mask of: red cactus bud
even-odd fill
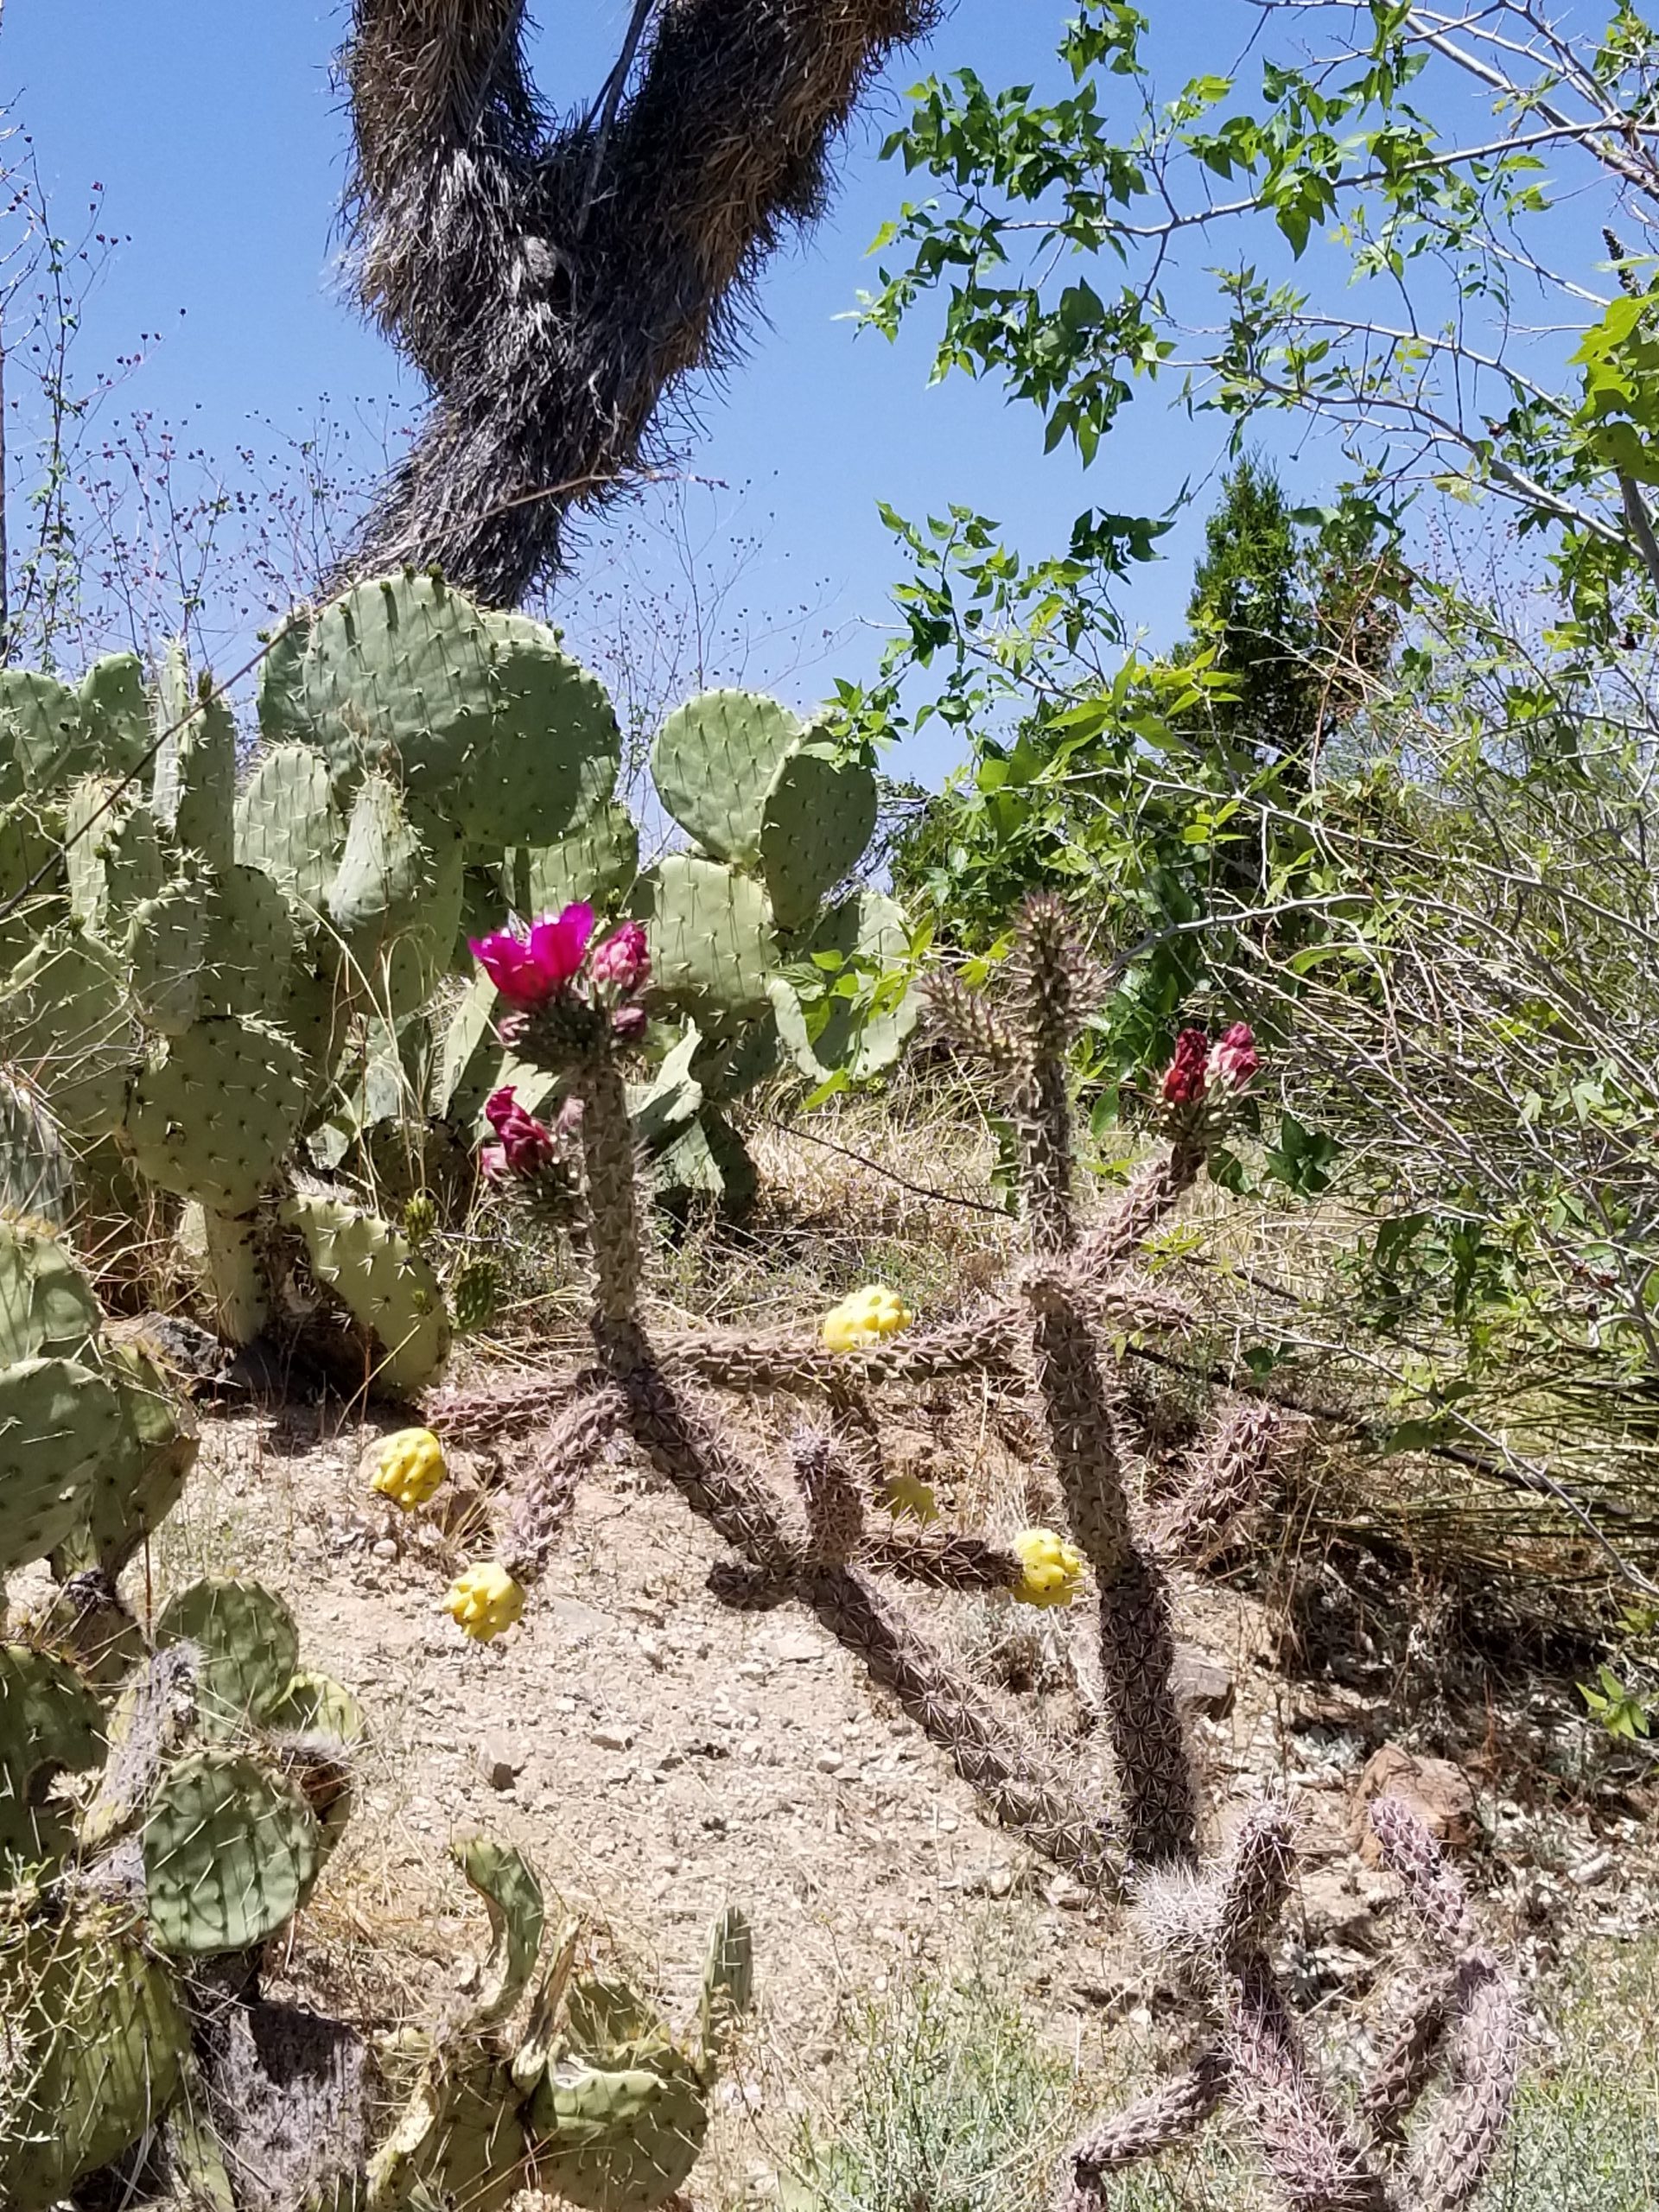
[[[1207,1033],[1193,1027],[1179,1032],[1172,1061],[1162,1079],[1161,1094],[1165,1103],[1177,1106],[1196,1103],[1205,1097],[1210,1048]]]

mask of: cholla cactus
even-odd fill
[[[1422,1823],[1401,1801],[1382,1800],[1370,1809],[1372,1829],[1437,1965],[1405,2007],[1397,2036],[1363,2089],[1357,2132],[1316,2074],[1269,1958],[1269,1947],[1291,1884],[1294,1845],[1287,1815],[1270,1803],[1247,1815],[1224,1863],[1204,1880],[1185,1871],[1153,1876],[1142,1889],[1139,1918],[1149,1946],[1208,2011],[1212,2035],[1184,2073],[1082,2138],[1068,2156],[1060,2196],[1077,2212],[1105,2202],[1107,2176],[1185,2142],[1224,2107],[1238,2111],[1287,2212],[1461,2212],[1479,2187],[1503,2133],[1512,2095],[1518,2050],[1517,2019],[1509,1987],[1491,1954],[1477,1945],[1464,1888]],[[1438,2109],[1414,2146],[1405,2147],[1404,2122],[1438,2076],[1443,2082]]]
[[[559,1077],[576,1102],[594,1360],[558,1394],[542,1382],[436,1402],[434,1426],[476,1448],[531,1430],[501,1553],[504,1568],[527,1587],[543,1572],[584,1471],[613,1439],[628,1438],[738,1554],[743,1603],[802,1602],[868,1668],[1010,1827],[1091,1885],[1136,1887],[1145,1912],[1212,2014],[1214,2037],[1185,2075],[1077,2146],[1067,2184],[1076,2196],[1097,2196],[1103,2175],[1190,2133],[1224,2103],[1243,2111],[1287,2202],[1302,2212],[1385,2212],[1398,2202],[1386,2143],[1437,2065],[1451,2082],[1442,2125],[1409,2168],[1435,2212],[1458,2212],[1502,2127],[1514,2035],[1503,1983],[1485,1955],[1469,1948],[1418,2005],[1373,2099],[1375,2145],[1353,2140],[1310,2066],[1267,1949],[1291,1877],[1288,1823],[1271,1808],[1252,1817],[1218,1874],[1196,1872],[1197,1792],[1171,1689],[1172,1629],[1159,1548],[1137,1531],[1124,1484],[1097,1325],[1178,1326],[1180,1307],[1128,1273],[1142,1243],[1192,1183],[1232,1097],[1255,1071],[1253,1040],[1236,1025],[1218,1044],[1189,1034],[1162,1089],[1169,1144],[1101,1227],[1079,1236],[1073,1213],[1065,1056],[1093,990],[1049,899],[1027,908],[1011,1014],[953,988],[938,994],[936,1014],[1004,1084],[1020,1137],[1033,1250],[1014,1300],[960,1324],[901,1326],[899,1300],[868,1295],[827,1332],[652,1333],[642,1310],[644,1258],[621,1062],[639,1025],[618,1017],[650,1006],[655,946],[528,975],[532,937],[508,953],[523,1000],[512,1034],[519,1055]],[[1026,1368],[1034,1375],[1070,1532],[1028,1530],[1007,1547],[938,1526],[902,1527],[868,1393],[881,1382]],[[878,1570],[929,1586],[1083,1603],[1086,1567],[1095,1589],[1107,1718],[1123,1812],[1081,1801],[1022,1726],[936,1653],[875,1580]],[[702,1394],[787,1390],[819,1406],[792,1435],[787,1488],[766,1479],[723,1436]],[[1273,1415],[1229,1408],[1192,1464],[1191,1488],[1209,1480],[1230,1517],[1246,1506],[1286,1442]],[[1383,1812],[1377,1831],[1424,1916],[1465,1933],[1456,1884]],[[1192,1496],[1162,1534],[1172,1551],[1198,1542],[1203,1516]],[[586,929],[566,916],[547,925],[546,944],[572,948]],[[516,1173],[528,1192],[545,1166],[531,1144]]]

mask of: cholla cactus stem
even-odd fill
[[[1236,2093],[1287,2212],[1395,2212],[1386,2184],[1347,2134],[1339,2112],[1311,2067],[1294,2016],[1264,1955],[1254,1952],[1239,1961],[1224,1990],[1225,2044]]]
[[[1226,1405],[1190,1459],[1178,1493],[1160,1515],[1154,1534],[1155,1547],[1162,1554],[1202,1567],[1224,1550],[1274,1481],[1301,1432],[1279,1408],[1262,1402],[1240,1399]]]
[[[864,1510],[859,1485],[855,1480],[833,1437],[819,1430],[802,1429],[791,1440],[789,1449],[806,1515],[810,1554],[816,1564],[843,1566],[858,1548],[863,1530]]]
[[[1102,2177],[1161,2153],[1190,2139],[1217,2108],[1227,2093],[1231,2071],[1223,2053],[1211,2050],[1201,2052],[1188,2069],[1148,2094],[1079,2140],[1068,2156],[1070,2189],[1063,2190],[1061,2202],[1091,2208],[1103,2202]]]
[[[973,1535],[932,1529],[913,1531],[895,1529],[867,1532],[858,1549],[859,1561],[924,1586],[965,1591],[1013,1590],[1020,1587],[1025,1569],[1014,1552]]]
[[[1520,2050],[1520,2024],[1513,1993],[1496,1960],[1487,1951],[1473,1949],[1459,1964],[1450,1998],[1451,2021],[1446,2048],[1446,2088],[1434,2118],[1411,2161],[1408,2200],[1422,2212],[1461,2212],[1478,2190],[1504,2134],[1513,2100]]]
[[[642,1281],[642,1234],[637,1193],[632,1133],[622,1077],[613,1055],[602,1046],[579,1065],[575,1088],[583,1107],[580,1126],[591,1230],[588,1259],[594,1277],[596,1315],[608,1325],[631,1321],[636,1314]]]
[[[1444,1972],[1421,1984],[1398,2012],[1393,2036],[1366,2084],[1360,2101],[1360,2112],[1372,2145],[1384,2148],[1397,2146],[1403,2139],[1403,2123],[1433,2078],[1440,2060],[1450,2021],[1453,1976]]]
[[[502,1563],[514,1580],[527,1587],[539,1580],[572,1512],[580,1483],[626,1417],[628,1401],[620,1387],[607,1382],[565,1408],[548,1426],[531,1439],[524,1455],[528,1465],[513,1501]]]

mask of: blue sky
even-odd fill
[[[388,404],[416,397],[388,347],[354,316],[339,278],[334,214],[345,168],[346,121],[328,75],[344,11],[308,0],[9,0],[0,37],[0,91],[29,132],[60,209],[74,213],[95,179],[104,188],[103,226],[125,239],[91,301],[81,346],[87,364],[144,353],[110,404],[166,416],[213,456],[307,432],[321,410],[365,425],[370,444]],[[1038,416],[964,378],[929,388],[929,315],[894,347],[842,320],[869,275],[868,241],[907,188],[901,169],[875,159],[880,137],[923,63],[905,60],[846,148],[842,192],[830,221],[770,269],[762,293],[766,318],[741,366],[705,398],[687,467],[726,488],[689,493],[689,525],[707,548],[705,585],[741,563],[709,673],[768,683],[809,701],[837,673],[866,674],[874,664],[896,563],[876,502],[913,515],[970,502],[1032,551],[1057,547],[1084,505],[1155,513],[1199,486],[1164,563],[1138,575],[1127,611],[1160,639],[1177,629],[1221,429],[1143,402],[1086,476],[1067,452],[1044,457]],[[1048,75],[1068,0],[957,0],[926,58],[940,69],[970,62],[992,83]],[[660,493],[626,525],[593,533],[571,614],[576,633],[614,617],[636,636],[651,624],[651,589],[683,593],[671,558],[650,535],[669,498]],[[582,103],[604,76],[627,13],[626,0],[544,0],[534,60],[543,92],[560,105]],[[1255,14],[1234,0],[1198,0],[1184,9],[1175,47],[1187,69],[1225,67]],[[1328,448],[1299,463],[1294,488],[1316,499]],[[932,778],[948,763],[927,741],[906,765]]]

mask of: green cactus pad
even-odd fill
[[[111,655],[93,664],[79,686],[79,702],[83,722],[96,750],[101,772],[123,778],[139,771],[151,741],[149,707],[143,663],[130,652]]]
[[[782,1046],[774,1019],[766,1017],[734,1023],[713,1025],[701,1039],[690,1068],[710,1104],[721,1105],[738,1100],[775,1072],[781,1058]]]
[[[220,696],[193,690],[182,658],[172,655],[160,692],[158,746],[152,771],[150,802],[157,820],[171,833],[176,843],[217,869],[229,865],[232,856],[237,734],[230,709]]]
[[[45,1652],[18,1644],[0,1644],[0,1869],[8,1858],[29,1865],[57,1859],[70,1847],[73,1833],[61,1807],[48,1799],[49,1786],[55,1775],[84,1771],[101,1764],[105,1753],[102,1710],[94,1694],[72,1667]]]
[[[323,1674],[302,1670],[294,1675],[283,1692],[263,1713],[261,1725],[270,1732],[286,1731],[332,1738],[347,1749],[364,1741],[368,1730],[360,1702],[349,1689]]]
[[[118,1442],[123,1418],[118,1393],[105,1376],[77,1361],[35,1357],[0,1369],[0,1575],[51,1552],[87,1514],[98,1462]]]
[[[783,761],[766,796],[760,840],[760,862],[780,930],[802,930],[814,919],[823,898],[845,878],[863,855],[877,823],[878,794],[874,772],[860,763],[838,761],[825,749],[806,743]]]
[[[692,854],[668,855],[640,884],[649,903],[646,918],[652,958],[651,988],[654,997],[671,1001],[696,1018],[701,1011],[726,1014],[763,1014],[767,1007],[767,980],[777,971],[778,956],[769,903],[763,887],[751,878]]]
[[[650,1082],[629,1085],[626,1092],[630,1117],[638,1140],[652,1152],[660,1150],[693,1122],[703,1103],[703,1090],[692,1069],[702,1040],[695,1025],[689,1025],[685,1033],[665,1056]]]
[[[10,2212],[44,2212],[64,2198],[82,2177],[113,2162],[143,2137],[179,2090],[189,2044],[189,2028],[167,1970],[137,1948],[114,1912],[84,1907],[70,1919],[0,1921],[0,2016],[5,2022],[4,2127],[0,2127],[0,2200]]]
[[[309,609],[301,608],[290,613],[274,632],[261,634],[267,643],[260,662],[257,698],[257,713],[260,737],[267,749],[296,743],[315,747],[316,736],[304,699],[304,668],[312,618]]]
[[[673,1204],[699,1198],[711,1199],[732,1214],[740,1215],[752,1205],[759,1190],[758,1173],[744,1143],[728,1121],[715,1109],[705,1105],[696,1119],[668,1145],[652,1164],[653,1185],[663,1200]]]
[[[114,781],[103,777],[81,778],[69,791],[65,808],[64,852],[72,912],[79,921],[113,944],[118,941],[135,906],[159,891],[168,874],[158,824],[148,804],[115,798]]]
[[[180,1408],[156,1362],[135,1344],[117,1344],[104,1348],[101,1370],[116,1389],[121,1403],[122,1427],[117,1441],[96,1465],[86,1520],[52,1554],[53,1571],[60,1577],[95,1565],[113,1580],[177,1503],[199,1447],[194,1421]]]
[[[492,1948],[484,1978],[485,1994],[467,2018],[466,2033],[479,2033],[500,2023],[513,2011],[536,1968],[546,1923],[543,1892],[531,1866],[515,1848],[479,1836],[455,1846],[454,1853],[469,1884],[485,1901],[491,1924]]]
[[[552,630],[530,618],[513,613],[485,613],[480,616],[496,650],[497,710],[460,797],[462,823],[468,842],[478,852],[493,853],[510,845],[543,846],[562,837],[579,814],[590,810],[594,794],[613,790],[620,757],[620,734],[610,700],[600,681],[562,650]]]
[[[163,1951],[191,1956],[248,1949],[266,1941],[300,1909],[315,1882],[323,1856],[318,1825],[299,1793],[251,1758],[203,1751],[182,1758],[164,1775],[151,1799],[142,1836],[149,1927],[154,1942]]]
[[[674,2050],[672,2037],[658,2012],[632,1984],[618,1977],[583,1976],[570,1983],[566,2001],[565,2046],[582,2062],[620,2069],[658,2063]]]
[[[60,1226],[67,1216],[71,1197],[70,1169],[55,1121],[29,1085],[0,1071],[0,1206],[11,1214],[28,1216]]]
[[[558,912],[569,904],[585,900],[600,913],[614,912],[623,905],[639,876],[639,833],[631,816],[621,804],[607,802],[582,816],[561,838],[543,847],[522,849],[514,855],[514,905],[528,917]],[[499,912],[489,926],[500,927]]]
[[[439,2202],[474,2212],[503,2212],[528,2183],[527,2143],[507,2063],[489,2050],[465,2043],[440,2054],[429,2063],[397,2125],[369,2164],[367,2203],[370,2212],[387,2212],[410,2202],[424,2209]]]
[[[465,853],[459,830],[435,811],[410,798],[383,774],[366,776],[353,804],[344,852],[327,899],[329,919],[343,943],[348,971],[372,1002],[395,1017],[421,1006],[449,963],[458,930],[465,888]]]
[[[440,804],[461,786],[478,750],[488,742],[497,708],[494,652],[487,630],[470,603],[433,575],[409,573],[360,584],[314,614],[296,677],[300,711],[309,738],[327,757],[337,784],[353,785],[365,768],[385,761],[412,795]]]
[[[201,1007],[204,954],[208,918],[207,893],[200,880],[179,879],[134,907],[127,929],[126,944],[133,1002],[146,1025],[167,1035],[180,1035],[194,1023]]]
[[[137,1039],[127,1003],[123,968],[114,954],[89,933],[53,929],[46,932],[0,983],[0,1058],[24,1077],[45,1102],[55,1122],[84,1142],[112,1133],[121,1125],[130,1073],[137,1052]]]
[[[727,1905],[718,1916],[711,1929],[702,1979],[699,2013],[699,2046],[703,2071],[709,2074],[736,2020],[749,2010],[753,2001],[753,1934],[747,1917],[738,1906]]]
[[[132,1085],[124,1122],[124,1141],[143,1173],[164,1188],[231,1215],[248,1212],[289,1153],[308,1101],[309,1071],[297,1049],[283,1033],[258,1023],[224,1017],[200,1021],[167,1044]]]
[[[85,721],[77,695],[52,677],[35,672],[0,669],[0,760],[9,766],[0,776],[0,794],[10,800],[22,786],[40,793],[62,790],[81,775],[96,772],[100,766],[98,748]]]
[[[213,1300],[213,1324],[220,1336],[233,1344],[248,1345],[267,1326],[271,1314],[260,1222],[257,1215],[227,1216],[205,1207],[202,1212],[202,1236],[207,1285]]]
[[[343,849],[346,832],[325,760],[308,746],[289,744],[276,747],[263,754],[235,806],[235,856],[242,864],[261,869],[308,910],[321,909]]]
[[[710,2117],[706,2096],[690,2066],[682,2063],[671,2070],[602,2070],[561,2063],[548,2071],[530,2104],[530,2129],[538,2178],[556,2194],[588,2212],[653,2212],[677,2193],[689,2178],[706,2139]]]
[[[277,1016],[286,995],[289,970],[299,952],[299,932],[289,899],[279,885],[257,868],[234,863],[215,873],[207,886],[200,1008],[203,1015]]]
[[[448,1350],[450,1327],[438,1278],[397,1227],[335,1200],[296,1196],[283,1203],[282,1222],[302,1235],[313,1274],[337,1294],[372,1339],[377,1351],[377,1381],[393,1394],[417,1390],[435,1374]]]
[[[789,710],[768,697],[741,690],[717,690],[695,697],[668,717],[653,743],[650,766],[658,794],[668,811],[715,860],[753,867],[760,858],[762,820],[766,798],[781,766],[803,740],[803,726]]]
[[[102,1318],[88,1278],[63,1243],[41,1229],[19,1221],[0,1222],[0,1367],[34,1357],[83,1358],[99,1335]]]
[[[292,1686],[298,1659],[298,1635],[292,1614],[282,1599],[256,1581],[209,1578],[189,1586],[168,1601],[156,1625],[155,1640],[158,1649],[187,1642],[198,1649],[197,1691],[200,1731],[205,1736],[222,1738],[263,1722]]]

